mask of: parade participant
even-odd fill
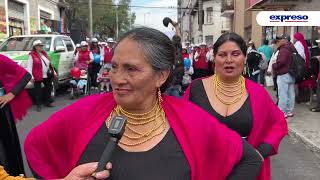
[[[304,37],[301,33],[298,32],[294,34],[294,40],[293,40],[295,48],[301,57],[305,60],[306,66],[306,73],[304,79],[300,82],[298,84],[298,93],[296,98],[298,103],[302,102],[306,102],[310,105],[308,101],[309,101],[313,94],[313,90],[316,86],[316,78],[313,78],[312,75],[310,67],[310,55],[308,46]]]
[[[94,58],[92,59],[94,60],[92,64],[92,75],[90,76],[91,84],[96,87],[98,86],[97,79],[97,75],[99,72],[101,68],[101,64],[100,66],[101,61],[101,57],[103,54],[98,44],[98,42],[97,38],[92,38],[90,49],[91,53],[92,53]]]
[[[278,41],[279,48],[279,54],[278,54],[276,62],[272,64],[273,72],[277,77],[278,97],[278,106],[280,109],[285,115],[285,117],[290,117],[294,116],[293,112],[295,103],[295,91],[294,87],[295,83],[295,79],[289,73],[290,66],[292,63],[293,59],[292,54],[297,51],[296,50],[292,43],[290,41],[290,37],[288,34],[284,34],[279,37],[277,37]]]
[[[74,52],[74,56],[76,56],[76,55],[81,49],[81,45],[80,44],[76,44],[75,46],[76,48]]]
[[[193,61],[193,65],[194,69],[193,79],[195,79],[207,76],[209,75],[209,71],[208,60],[206,59],[206,55],[208,51],[208,50],[205,43],[204,42],[200,44],[200,49],[198,50],[196,50]]]
[[[94,58],[92,52],[91,53],[88,49],[88,45],[87,42],[83,41],[82,41],[80,45],[81,45],[81,50],[76,54],[75,58],[76,64],[75,66],[80,68],[81,69],[90,69],[90,64],[92,64]]]
[[[280,41],[276,40],[272,42],[275,43],[275,47],[273,48],[277,49],[272,55],[268,66],[267,73],[268,76],[272,76],[273,80],[274,88],[273,88],[276,93],[276,104],[278,104],[278,92],[277,81],[277,77],[273,72],[272,65],[276,62],[279,52],[278,48],[279,46],[279,42]]]
[[[320,112],[320,40],[315,40],[315,45],[311,50],[311,55],[314,59],[318,61],[318,63],[312,64],[311,62],[311,68],[314,73],[318,75],[314,76],[317,77],[317,83],[316,94],[317,96],[316,105],[310,109],[310,111],[315,112]]]
[[[287,133],[287,124],[283,114],[273,102],[267,91],[263,87],[243,78],[242,71],[244,67],[245,61],[246,46],[245,42],[238,34],[232,33],[226,33],[219,37],[214,46],[215,70],[215,75],[206,78],[193,81],[187,90],[184,98],[196,104],[218,119],[219,121],[238,133],[242,137],[248,141],[265,159],[258,180],[270,180],[270,156],[275,155],[278,151],[278,147],[282,139]]]
[[[51,63],[51,61],[47,54],[43,49],[43,43],[39,40],[37,40],[33,42],[33,48],[31,52],[29,53],[29,57],[27,69],[30,74],[32,75],[32,79],[31,80],[34,84],[35,92],[36,90],[35,96],[35,100],[37,111],[40,112],[41,110],[41,104],[43,98],[46,107],[53,107],[52,103],[53,101],[51,97],[51,92],[53,88],[52,82],[54,77],[58,76],[57,75]],[[42,83],[44,86],[44,91],[42,91]],[[50,72],[52,73],[47,73]]]
[[[103,64],[111,64],[111,60],[113,55],[114,41],[112,38],[108,38],[107,41],[107,47],[104,47],[103,51],[102,49],[102,60]]]
[[[24,88],[32,77],[27,71],[12,60],[6,57],[7,56],[0,55],[0,165],[4,167],[11,175],[17,176],[20,174],[24,174],[23,162],[21,152],[18,134],[16,129],[15,122],[22,119],[27,112],[28,108],[31,107],[32,103],[30,98]]]
[[[273,53],[273,51],[271,47],[269,45],[269,41],[265,39],[264,41],[263,39],[263,45],[258,48],[258,52],[266,58],[264,59],[268,62],[269,62]],[[261,68],[260,69],[260,84],[265,85],[265,77],[267,70],[268,67],[266,66],[265,69]],[[267,65],[267,63],[265,64]]]
[[[64,177],[78,164],[95,161],[99,159],[110,137],[107,131],[113,117],[120,114],[128,119],[124,134],[115,149],[111,157],[112,168],[109,179],[153,180],[174,179],[209,180],[240,179],[253,180],[260,170],[261,160],[258,154],[234,132],[225,127],[200,108],[186,101],[173,97],[162,95],[170,83],[170,76],[174,62],[175,49],[173,44],[167,36],[158,30],[144,27],[134,29],[126,33],[115,48],[110,76],[113,87],[113,92],[100,95],[89,96],[54,114],[48,120],[31,130],[25,142],[25,150],[27,159],[31,169],[41,177],[46,179]]]
[[[262,59],[262,58],[261,54],[257,51],[253,42],[251,41],[250,41],[248,49],[250,48],[249,52],[248,50],[247,53],[246,59],[248,70],[247,74],[249,78],[249,79],[257,83],[259,82],[259,77],[260,71],[259,64]]]
[[[188,41],[186,41],[185,44],[187,51],[188,54],[191,54],[192,52],[192,47],[190,46],[190,42]]]
[[[188,52],[187,53],[187,48],[185,45],[183,48],[182,46],[182,51],[181,56],[182,54],[182,59],[186,59],[184,58],[189,59],[190,57],[190,56]]]

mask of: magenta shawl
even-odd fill
[[[76,165],[86,146],[98,130],[103,124],[116,104],[112,94],[108,93],[103,95],[95,95],[84,98],[73,104],[54,114],[47,120],[32,130],[27,137],[24,146],[27,159],[32,170],[45,179],[58,178],[65,177]],[[200,108],[186,101],[172,97],[164,96],[162,105],[169,123],[189,163],[191,171],[191,180],[225,180],[235,164],[239,162],[242,156],[242,140],[236,133],[230,130]]]
[[[10,92],[19,82],[27,72],[24,68],[18,65],[17,63],[5,56],[0,54],[0,81],[5,89],[6,93]],[[24,115],[26,115],[28,108],[30,108],[32,104],[32,102],[29,96],[25,90],[24,90],[18,94],[9,104],[15,121],[21,120],[22,119]]]
[[[272,145],[273,149],[271,156],[277,154],[279,145],[283,137],[287,136],[288,129],[286,120],[283,113],[279,109],[274,103],[271,98],[267,91],[261,86],[249,80],[246,80],[246,86],[248,94],[249,94],[252,111],[253,119],[253,126],[250,134],[248,138],[248,143],[252,145],[256,149],[260,144],[265,143]],[[264,162],[260,174],[257,178],[257,180],[271,180],[270,158],[268,156]],[[183,98],[189,100],[190,90],[190,86],[189,86]]]
[[[310,55],[307,43],[303,35],[304,34],[302,34],[298,32],[294,34],[294,38],[298,41],[300,41],[304,48],[304,51],[306,59],[306,66],[308,70],[310,67]]]

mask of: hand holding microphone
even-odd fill
[[[98,166],[95,172],[97,173],[105,170],[107,163],[110,162],[110,159],[113,152],[115,148],[122,136],[125,130],[126,120],[127,120],[125,117],[121,116],[116,116],[112,118],[112,121],[110,126],[108,130],[110,137],[109,141],[99,161]]]
[[[169,27],[168,26],[170,22],[175,28],[178,24],[178,23],[174,21],[170,18],[169,17],[165,17],[163,20],[163,24],[165,27]]]

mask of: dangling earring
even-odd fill
[[[158,88],[158,99],[160,105],[162,101],[163,101],[160,88]]]

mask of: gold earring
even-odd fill
[[[159,87],[158,89],[158,98],[159,104],[163,101],[161,91]]]

